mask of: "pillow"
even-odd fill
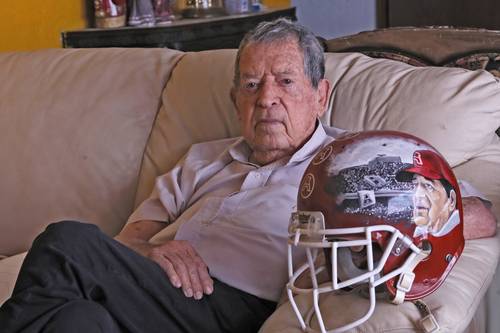
[[[388,129],[404,131],[415,135],[427,141],[443,154],[452,167],[460,164],[482,153],[484,149],[491,150],[491,145],[499,145],[495,132],[500,125],[500,84],[493,75],[483,70],[471,71],[459,68],[427,67],[417,67],[387,59],[374,59],[358,53],[326,53],[326,77],[331,81],[333,91],[325,121],[337,127],[353,130]]]
[[[236,50],[217,50],[186,53],[177,64],[167,85],[162,94],[162,105],[156,119],[147,145],[139,178],[138,188],[135,200],[136,207],[150,195],[156,177],[170,170],[188,149],[194,143],[231,137],[239,135],[239,125],[236,109],[230,98],[236,53]]]
[[[447,67],[459,67],[469,69],[469,70],[484,69],[488,71],[492,74],[500,78],[500,54],[492,52],[490,53],[473,53],[450,61],[443,65]]]
[[[2,222],[0,233],[0,253],[9,255],[26,250],[34,238],[50,222],[67,219],[91,222],[98,225],[109,235],[115,235],[132,211],[143,151],[160,105],[160,97],[172,70],[183,53],[174,50],[102,48],[98,49],[51,49],[28,52],[6,52],[0,54],[0,130],[2,143],[0,147],[2,183],[0,187]]]

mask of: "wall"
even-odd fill
[[[317,35],[327,39],[353,34],[362,31],[376,29],[376,0],[292,0],[291,4],[297,8],[297,13],[298,21],[310,29]]]
[[[44,48],[57,48],[61,46],[60,37],[60,31],[86,28],[85,0],[47,0],[41,1],[25,0],[23,1],[4,1],[1,8],[2,20],[0,20],[0,51],[29,50]],[[332,38],[355,33],[360,31],[374,29],[376,25],[376,0],[263,0],[264,5],[271,7],[293,5],[297,7],[297,13],[299,21],[313,30],[316,34],[325,38]]]
[[[44,48],[61,48],[60,31],[80,29],[87,27],[86,16],[86,1],[92,0],[45,0],[41,1],[29,0],[22,1],[3,1],[0,10],[2,19],[0,21],[0,51],[9,51],[32,50]],[[269,7],[290,5],[290,0],[264,0],[263,3]]]
[[[43,48],[56,48],[61,47],[60,36],[60,31],[86,28],[85,0],[47,0],[41,1],[25,0],[23,1],[3,1],[1,9],[2,19],[0,23],[0,51],[31,50]],[[313,30],[316,34],[325,38],[332,38],[355,33],[360,31],[374,29],[376,25],[376,0],[263,0],[264,4],[269,7],[293,5],[297,7],[297,15],[300,22]]]
[[[15,50],[30,50],[44,48],[54,48],[61,47],[60,32],[64,30],[68,30],[84,28],[86,24],[85,19],[84,0],[45,0],[41,1],[29,0],[22,1],[3,1],[0,10],[2,18],[0,21],[0,51]]]
[[[261,0],[261,3],[266,6],[271,8],[272,7],[283,7],[290,6],[290,0]]]

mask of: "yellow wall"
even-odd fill
[[[0,8],[0,15],[2,18],[0,21],[0,51],[7,51],[30,50],[45,48],[57,48],[61,47],[60,35],[61,31],[86,28],[85,13],[85,2],[90,0],[18,0],[16,1],[2,1]],[[263,0],[263,4],[270,7],[290,5],[290,0]]]
[[[290,6],[291,1],[289,0],[261,0],[261,2],[265,5],[269,7],[283,7]]]
[[[0,21],[0,51],[15,50],[30,50],[44,48],[56,48],[61,47],[60,35],[61,31],[67,30],[80,29],[86,27],[85,16],[85,0],[23,0],[21,1],[2,1],[0,8],[0,12],[2,19]]]

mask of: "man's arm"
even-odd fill
[[[158,264],[166,273],[172,285],[178,288],[182,287],[184,294],[188,297],[194,297],[196,299],[201,299],[204,293],[208,295],[212,293],[213,289],[213,281],[209,275],[207,266],[191,245],[186,241],[172,240],[159,245],[154,245],[149,243],[149,239],[161,230],[166,227],[166,223],[155,221],[145,220],[127,224],[115,238],[118,241],[146,257],[150,258]]]
[[[481,238],[490,237],[496,234],[496,219],[491,210],[477,197],[464,197],[462,199],[464,219],[464,238],[467,240]]]

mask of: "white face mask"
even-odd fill
[[[355,228],[324,229],[324,216],[319,212],[299,212],[292,215],[289,231],[290,235],[288,249],[289,281],[287,285],[287,293],[302,330],[309,332],[318,332],[311,328],[312,321],[316,319],[321,333],[334,333],[343,332],[360,325],[371,317],[374,311],[377,297],[377,287],[383,286],[386,281],[403,273],[407,273],[411,276],[413,268],[427,255],[393,226],[385,225],[379,225]],[[331,328],[326,328],[320,309],[320,297],[332,293],[338,293],[347,288],[357,288],[362,286],[364,295],[369,298],[369,308],[363,316],[341,327]],[[400,267],[390,272],[382,273],[384,266],[391,254],[402,252],[402,250],[410,249],[410,254]],[[306,294],[312,297],[312,306],[304,315],[300,311],[293,297],[298,294]],[[307,261],[295,270],[293,266],[292,253],[295,248],[304,248]],[[388,245],[383,250],[374,245],[372,235],[378,232],[390,233]],[[304,274],[309,274],[311,281],[310,288],[301,288],[296,286],[297,279]],[[316,260],[321,251],[327,251],[330,259],[323,265],[317,267]],[[359,256],[365,261],[364,265],[356,265],[351,248],[357,248],[363,251]],[[331,281],[321,284],[317,276],[326,269],[330,271]],[[409,285],[402,285],[404,301],[404,290],[411,287],[411,281]]]

